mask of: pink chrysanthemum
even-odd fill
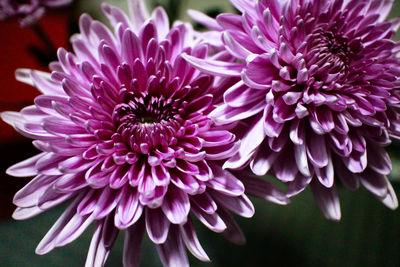
[[[208,45],[201,42],[189,25],[178,23],[170,30],[168,19],[163,9],[156,8],[150,18],[141,0],[130,2],[131,20],[119,9],[103,4],[102,8],[115,30],[114,35],[101,23],[83,14],[80,20],[80,34],[73,37],[72,42],[75,54],[60,49],[58,54],[59,61],[51,64],[52,74],[29,70],[17,70],[17,79],[36,87],[44,94],[35,98],[35,105],[23,109],[20,113],[8,112],[2,114],[3,119],[25,136],[34,139],[33,143],[42,153],[8,168],[8,174],[15,176],[37,176],[15,195],[14,202],[18,207],[13,215],[14,219],[27,219],[71,198],[71,204],[40,243],[36,252],[43,254],[73,241],[94,221],[96,225],[87,260],[87,266],[98,266],[104,263],[120,229],[125,231],[124,266],[138,266],[141,240],[146,229],[149,237],[156,245],[164,266],[187,266],[188,262],[184,244],[199,260],[208,261],[208,257],[200,245],[189,214],[193,215],[212,231],[221,232],[230,240],[237,243],[243,243],[245,238],[227,210],[248,218],[254,214],[253,206],[244,193],[243,183],[221,167],[224,160],[235,154],[239,144],[227,127],[216,126],[208,116],[226,86],[224,81],[201,73],[189,65],[181,56],[182,51],[200,59],[208,56]],[[252,194],[263,194],[260,189],[270,189],[265,198],[280,203],[287,203],[286,196],[270,184],[254,178],[246,178],[246,182],[255,185]]]
[[[69,4],[74,0],[0,0],[0,20],[2,20],[14,17],[18,18],[22,27],[26,27],[35,23],[42,17],[44,13],[46,8],[56,8],[64,6]]]
[[[248,1],[230,0],[243,15],[222,14],[215,20],[192,10],[192,16],[217,31],[222,31],[222,40],[227,50],[238,59],[237,63],[197,59],[190,56],[184,57],[203,71],[221,76],[242,77],[240,81],[225,92],[224,103],[211,114],[221,124],[245,119],[250,125],[243,138],[239,152],[226,163],[225,167],[239,169],[249,165],[254,174],[260,175],[271,174],[288,184],[288,196],[296,195],[309,185],[318,204],[328,219],[339,220],[341,215],[339,202],[334,179],[335,174],[346,187],[356,190],[360,183],[370,191],[387,206],[393,209],[398,206],[397,198],[386,176],[391,170],[391,161],[384,149],[390,142],[389,135],[399,139],[400,75],[399,43],[391,40],[399,25],[399,20],[385,21],[394,1],[384,0],[345,1],[341,0],[289,0],[285,1],[271,0]]]

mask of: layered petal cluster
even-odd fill
[[[42,17],[45,12],[46,8],[56,8],[65,6],[71,3],[74,0],[0,0],[0,20],[2,20],[14,17],[18,18],[22,27],[26,27],[35,23]]]
[[[225,47],[236,58],[238,62],[195,59],[191,56],[184,56],[193,65],[207,73],[230,77],[241,77],[241,80],[224,93],[224,103],[212,113],[218,123],[223,124],[241,120],[249,124],[238,153],[225,164],[226,168],[239,169],[249,165],[255,175],[271,174],[288,185],[288,196],[296,195],[309,185],[318,204],[328,219],[339,220],[341,215],[338,196],[335,187],[335,176],[348,188],[357,189],[360,183],[392,210],[398,206],[397,198],[386,176],[391,170],[391,161],[384,147],[391,143],[389,135],[399,139],[400,75],[400,43],[391,40],[399,25],[399,20],[385,21],[394,2],[390,0],[322,0],[258,0],[230,0],[242,14],[221,14],[214,20],[192,10],[192,16],[216,31],[222,32],[222,40]]]
[[[244,243],[244,236],[228,211],[250,218],[254,212],[254,207],[244,193],[244,184],[228,171],[222,169],[222,163],[237,152],[239,143],[227,126],[217,126],[208,115],[230,83],[202,73],[191,66],[182,58],[181,53],[204,59],[208,56],[209,46],[197,38],[190,25],[178,23],[170,29],[165,10],[157,7],[150,16],[141,0],[131,0],[129,4],[131,16],[114,7],[105,4],[101,7],[115,30],[114,34],[101,23],[83,14],[80,19],[80,33],[72,38],[74,53],[59,49],[57,62],[50,64],[51,73],[23,69],[17,72],[17,79],[36,87],[42,94],[35,99],[35,104],[25,108],[20,112],[5,112],[1,117],[23,135],[34,140],[33,144],[41,153],[9,168],[7,173],[16,177],[35,176],[33,180],[15,195],[14,202],[18,207],[13,215],[14,219],[28,219],[71,198],[71,203],[37,247],[37,254],[43,254],[74,241],[92,222],[96,224],[86,263],[87,267],[103,265],[120,230],[125,230],[125,240],[123,262],[125,266],[139,266],[140,246],[144,233],[155,243],[164,266],[188,266],[185,247],[200,260],[209,260],[198,240],[190,215],[197,218],[212,231],[220,233],[233,242]],[[254,185],[254,193],[279,203],[287,203],[286,196],[271,185],[255,178],[246,178],[246,183]],[[215,55],[215,59],[227,59],[225,52]],[[260,192],[259,188],[268,189],[269,193]]]

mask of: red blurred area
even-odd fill
[[[32,48],[46,51],[46,46],[37,35],[32,28],[20,28],[19,23],[15,19],[6,21],[0,21],[0,34],[1,38],[0,45],[0,111],[11,110],[18,111],[25,106],[32,104],[34,97],[38,95],[38,91],[34,88],[28,85],[16,81],[15,76],[15,70],[19,68],[27,68],[43,70],[47,70],[47,66],[39,61],[32,51]],[[47,35],[55,47],[68,47],[69,31],[68,31],[71,14],[70,10],[65,9],[63,10],[49,10],[39,22],[40,26]],[[8,125],[1,121],[0,124],[0,145],[9,142],[21,141],[22,137],[18,134]]]
[[[24,107],[33,103],[34,97],[40,93],[35,88],[15,80],[15,70],[18,68],[24,68],[37,69],[47,71],[48,69],[45,63],[40,63],[39,58],[32,50],[44,51],[48,50],[46,45],[38,36],[32,28],[21,29],[16,19],[7,21],[0,21],[0,111],[12,110],[13,111],[18,111]],[[29,140],[23,137],[15,131],[12,127],[0,120],[0,158],[0,218],[9,219],[14,208],[12,204],[12,197],[16,191],[20,189],[29,179],[21,179],[10,177],[5,174],[5,170],[11,165],[23,160],[37,153]],[[55,47],[69,47],[69,22],[72,16],[72,9],[64,9],[62,10],[49,10],[40,21],[39,24],[43,31],[53,43]]]

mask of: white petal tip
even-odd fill
[[[17,112],[8,111],[0,113],[1,119],[8,124],[12,126],[14,126],[19,122],[23,119],[22,118],[20,114]]]
[[[341,220],[341,213],[340,208],[337,210],[333,210],[328,213],[324,213],[325,217],[330,220],[332,221],[336,221],[337,222]]]
[[[291,200],[289,198],[285,197],[266,197],[266,200],[279,205],[287,205],[291,203]]]
[[[388,194],[388,196],[382,200],[383,204],[389,208],[393,210],[397,209],[398,207],[398,200],[396,196],[394,196],[394,198]]]
[[[35,253],[38,255],[44,255],[50,252],[53,248],[42,248],[40,243],[35,250]]]

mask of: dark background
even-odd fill
[[[353,192],[340,187],[339,192],[341,198],[342,218],[341,222],[331,222],[326,220],[315,204],[309,190],[292,199],[292,204],[285,207],[254,199],[257,214],[251,219],[236,218],[247,238],[247,244],[243,246],[236,246],[223,239],[220,235],[213,233],[200,224],[196,227],[202,244],[212,260],[210,264],[203,263],[190,256],[192,266],[400,266],[400,210],[392,211],[388,209],[364,189]],[[10,218],[13,210],[12,199],[13,194],[27,183],[29,179],[8,177],[4,170],[11,165],[37,153],[29,141],[20,136],[9,126],[0,122],[0,266],[83,266],[93,230],[92,226],[81,237],[71,244],[55,250],[44,256],[38,256],[34,252],[37,245],[66,207],[63,205],[27,221],[15,221]],[[9,110],[19,110],[23,107],[32,103],[37,91],[33,88],[15,81],[14,76],[15,69],[20,67],[47,70],[43,60],[46,47],[32,29],[21,29],[15,20],[0,22],[0,111]],[[68,37],[77,30],[78,15],[83,11],[90,12],[95,17],[100,18],[97,0],[84,0],[76,3],[71,7],[60,10],[47,12],[40,24],[55,46],[69,48]],[[227,0],[213,1],[177,1],[157,0],[150,5],[163,4],[173,18],[188,18],[183,11],[187,8],[199,9],[213,15],[223,11],[228,7]],[[391,177],[396,192],[400,194],[400,146],[397,142],[389,147],[394,167]],[[142,247],[142,266],[161,266],[155,248],[149,241],[145,240]],[[121,233],[109,257],[106,266],[120,266],[122,257],[123,233]],[[398,0],[391,16],[400,16],[400,1]],[[118,5],[125,6],[124,0],[114,0]]]

